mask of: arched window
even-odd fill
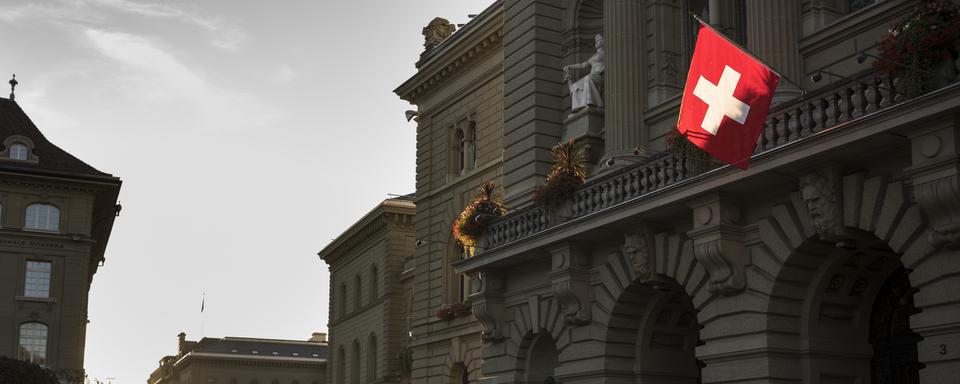
[[[375,302],[379,294],[379,286],[378,285],[379,281],[379,277],[378,268],[375,264],[371,266],[370,277],[370,300],[369,298],[370,303]]]
[[[377,378],[377,338],[375,334],[371,334],[369,338],[368,344],[367,361],[367,380],[371,382],[375,381]]]
[[[340,384],[346,384],[346,377],[345,379],[346,372],[345,368],[346,354],[344,349],[342,345],[341,345],[338,350],[336,357],[336,372],[335,383]]]
[[[41,365],[45,365],[46,359],[48,332],[47,325],[37,322],[22,323],[19,330],[19,348],[18,359]]]
[[[466,170],[466,150],[465,135],[462,129],[457,129],[456,134],[457,145],[458,155],[458,170],[461,174]]]
[[[17,143],[10,146],[9,151],[9,158],[15,160],[28,160],[29,148],[22,144]]]
[[[360,343],[356,340],[354,340],[353,345],[352,357],[351,366],[351,384],[360,384],[361,380],[360,376],[361,368],[361,352]]]
[[[51,231],[55,231],[59,230],[60,212],[58,208],[49,204],[36,203],[28,206],[26,210],[25,227],[29,229]]]
[[[347,312],[347,287],[345,283],[341,283],[340,293],[339,308],[339,314],[341,319],[346,316]]]
[[[362,292],[362,280],[359,272],[355,277],[355,284],[354,291],[355,289],[354,300],[354,311],[359,311],[361,306]]]

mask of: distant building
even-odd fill
[[[385,200],[317,254],[330,266],[329,328],[331,351],[330,379],[334,383],[390,383],[409,382],[409,355],[407,348],[410,333],[409,310],[413,303],[412,258],[415,251],[415,241],[413,231],[415,206],[412,195]]]
[[[185,333],[179,333],[178,338],[178,354],[161,358],[160,365],[149,377],[147,384],[322,384],[326,383],[327,343],[325,333],[316,333],[307,341],[249,338],[240,337],[204,338],[198,341],[187,341]]]
[[[97,170],[48,141],[15,101],[0,98],[0,226],[0,355],[33,362],[56,371],[68,381],[82,380],[89,289],[94,275],[104,260],[104,254],[119,207],[116,202],[121,185],[119,178]]]

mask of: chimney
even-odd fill
[[[327,333],[318,332],[314,332],[311,337],[308,341],[310,342],[321,343],[327,343]]]
[[[178,333],[178,337],[177,348],[179,354],[181,355],[185,353],[186,336],[185,332]]]

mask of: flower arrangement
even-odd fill
[[[471,307],[465,303],[456,303],[449,306],[444,307],[437,311],[436,316],[439,320],[449,321],[459,317],[465,317],[471,315]]]
[[[502,216],[506,214],[507,210],[504,204],[495,194],[495,184],[489,181],[481,184],[480,191],[468,205],[464,209],[456,219],[453,224],[453,234],[454,238],[464,249],[468,255],[473,255],[477,243],[480,236],[486,231],[489,221],[483,216]]]
[[[588,176],[588,157],[583,147],[576,148],[572,140],[566,143],[562,143],[553,148],[552,152],[554,163],[546,180],[546,185],[537,187],[534,191],[533,199],[536,204],[542,207],[555,208],[567,201],[572,200],[577,188],[584,183]]]
[[[957,45],[960,40],[960,13],[957,6],[948,0],[925,0],[918,2],[911,14],[893,26],[886,37],[879,44],[879,56],[882,58],[874,63],[875,68],[889,75],[901,78],[901,91],[909,96],[915,96],[931,90],[931,83],[939,76],[936,72],[938,66],[946,60],[954,60],[957,56]]]

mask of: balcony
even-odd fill
[[[892,132],[924,117],[960,110],[960,83],[954,83],[929,93],[910,99],[897,91],[897,82],[890,78],[882,79],[869,74],[808,94],[802,98],[772,108],[751,160],[751,168],[743,172],[731,166],[696,167],[691,159],[664,153],[600,178],[589,180],[577,192],[570,206],[549,214],[540,208],[532,207],[514,212],[492,224],[474,256],[455,263],[458,272],[468,272],[484,267],[504,267],[523,261],[510,256],[548,245],[555,241],[596,229],[639,214],[682,201],[701,193],[750,178],[778,178],[783,182],[784,164],[798,164],[828,150],[836,152],[852,143],[882,142],[886,145],[904,145],[905,136]]]

